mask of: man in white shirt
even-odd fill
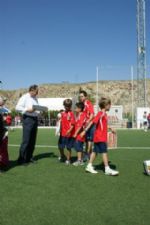
[[[38,121],[38,112],[34,110],[34,105],[38,105],[38,101],[36,96],[38,95],[38,87],[37,85],[33,85],[29,87],[29,92],[23,95],[19,100],[16,106],[16,109],[17,111],[22,113],[23,117],[23,132],[22,141],[19,152],[18,163],[21,164],[27,163],[34,162],[33,157],[33,153],[35,146],[37,133]]]

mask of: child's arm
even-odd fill
[[[57,124],[55,131],[55,136],[59,136],[60,134],[60,121],[58,121]]]
[[[70,128],[66,133],[67,136],[70,135],[70,134],[72,131],[74,127],[74,124],[72,124]]]
[[[91,121],[81,133],[80,136],[83,137],[92,125],[93,123],[93,121]]]
[[[79,127],[76,131],[73,137],[76,138],[82,128],[83,127]]]
[[[70,124],[70,128],[66,133],[67,136],[69,136],[73,130],[75,125],[75,121],[74,114],[72,112],[70,116],[71,116]]]
[[[88,124],[93,120],[94,116],[94,114],[90,114],[90,116],[88,120],[85,122]]]

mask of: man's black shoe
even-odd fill
[[[34,160],[32,157],[29,162],[30,163],[37,164],[37,160]]]

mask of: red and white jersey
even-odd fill
[[[107,116],[106,112],[100,111],[99,111],[93,120],[93,122],[96,126],[95,127],[94,138],[93,140],[95,143],[100,142],[107,142]]]
[[[64,137],[73,137],[74,132],[74,128],[72,131],[69,135],[67,135],[67,131],[71,128],[72,124],[74,127],[75,123],[75,119],[74,115],[72,111],[65,111],[61,113],[61,117],[60,128],[60,135]]]
[[[86,119],[88,120],[89,119],[91,114],[95,115],[94,114],[94,108],[92,104],[89,100],[85,100],[84,105],[84,111],[86,115]]]
[[[85,125],[86,118],[86,114],[84,112],[80,112],[75,118],[75,133],[80,127],[80,130],[78,134],[77,135],[76,140],[83,142],[85,141],[85,136],[81,138],[80,133],[82,132]]]

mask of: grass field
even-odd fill
[[[53,130],[49,130],[39,129],[37,142],[37,146],[35,150],[35,157],[38,161],[36,165],[22,166],[17,166],[16,161],[18,154],[18,150],[21,139],[21,130],[17,129],[13,132],[9,133],[9,145],[10,169],[5,173],[0,175],[0,225],[150,225],[150,177],[143,174],[143,160],[150,159],[150,132],[126,130],[118,131],[118,149],[114,150],[109,150],[109,156],[112,168],[116,168],[121,172],[118,177],[105,176],[100,166],[101,160],[100,155],[96,160],[95,165],[99,172],[95,175],[86,173],[83,167],[66,166],[62,163],[58,163],[57,159],[58,155],[57,143],[57,139],[54,135]]]

